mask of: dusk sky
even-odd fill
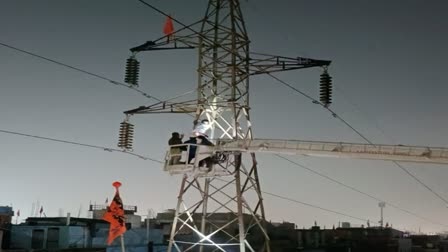
[[[445,77],[448,39],[448,2],[443,0],[424,1],[420,0],[395,1],[379,0],[313,1],[291,0],[242,0],[241,4],[253,51],[293,57],[297,56],[333,60],[330,70],[335,88],[332,109],[375,143],[448,147],[447,82]],[[163,172],[161,164],[129,155],[9,134],[0,133],[0,205],[13,205],[14,210],[21,210],[20,220],[30,215],[33,203],[39,201],[47,216],[58,216],[61,211],[77,216],[81,206],[81,216],[86,218],[89,202],[102,204],[113,196],[112,181],[122,181],[121,194],[125,205],[138,205],[140,215],[146,215],[148,209],[158,212],[175,207],[181,178]],[[0,130],[17,132],[83,143],[116,148],[120,123],[124,118],[123,111],[156,102],[127,88],[113,85],[103,80],[0,46]],[[80,0],[74,1],[46,0],[34,1],[17,0],[0,2],[0,42],[22,49],[122,82],[125,61],[130,55],[129,48],[160,37],[165,17],[134,0]],[[448,231],[448,209],[446,204],[391,162],[287,156],[292,160],[343,183],[439,224],[431,223],[387,205],[384,211],[385,221],[399,229],[429,232]],[[250,80],[251,116],[255,138],[294,139],[364,143],[363,139],[321,107],[287,88],[268,76],[255,76]],[[365,219],[376,225],[381,215],[377,201],[327,180],[273,155],[258,155],[261,190]],[[140,89],[158,98],[165,99],[196,88],[197,50],[184,51],[151,52],[138,55],[141,64]],[[135,126],[134,152],[158,160],[163,160],[171,132],[177,131],[189,134],[193,120],[186,115],[166,114],[133,116],[132,121]],[[343,220],[361,226],[362,221],[265,195],[265,207],[268,220],[294,222],[300,227],[310,227],[315,222],[328,228]],[[199,20],[205,13],[207,0],[147,0],[186,24]],[[404,167],[444,198],[448,200],[448,166],[401,163]],[[318,99],[320,68],[275,74],[279,78]]]

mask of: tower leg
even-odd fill
[[[209,190],[210,179],[206,177],[205,181],[203,197],[203,207],[201,223],[201,233],[204,234],[206,233],[207,211],[208,196]],[[203,252],[204,248],[204,247],[201,243],[199,252]]]
[[[172,225],[170,235],[169,243],[168,247],[167,252],[172,252],[173,247],[174,243],[174,239],[176,232],[178,217],[180,212],[180,208],[182,204],[183,199],[183,195],[185,191],[185,187],[187,179],[187,177],[185,174],[184,176],[181,183],[181,188],[178,196],[178,200],[176,208]]]
[[[243,161],[243,154],[239,153],[230,155],[228,162],[223,168],[230,172],[225,176],[197,177],[184,175],[182,182],[170,236],[168,252],[191,251],[205,252],[214,251],[237,251],[244,252],[265,251],[270,252],[269,239],[266,231],[263,204],[258,178],[256,162],[248,170]],[[245,156],[245,162],[254,160],[252,156]]]
[[[252,167],[254,175],[254,178],[256,182],[256,191],[258,195],[259,201],[259,207],[261,215],[261,219],[262,223],[261,225],[264,231],[265,239],[264,247],[262,251],[270,252],[271,250],[270,243],[270,239],[267,233],[267,225],[265,211],[264,207],[263,200],[260,183],[258,174],[257,163],[256,157],[254,153],[251,153],[252,163],[253,161],[253,167]]]
[[[243,210],[243,198],[241,188],[241,179],[240,175],[241,161],[241,154],[236,156],[235,165],[236,170],[235,174],[236,188],[237,206],[237,210],[239,229],[239,234],[240,252],[245,252],[245,238],[246,240],[245,233]]]

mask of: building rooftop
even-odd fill
[[[14,216],[14,212],[12,207],[8,206],[0,206],[0,215]]]
[[[67,217],[30,217],[26,219],[25,223],[19,224],[22,225],[48,225],[59,226],[67,225]],[[105,221],[100,219],[82,218],[70,218],[70,222],[69,225],[74,226],[84,226],[96,223],[108,223]]]

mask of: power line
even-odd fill
[[[202,39],[207,41],[218,47],[225,49],[223,46],[218,43],[217,43],[205,36],[201,33],[191,28],[191,25],[187,25],[158,8],[151,4],[143,0],[136,0],[141,3],[147,7],[166,17],[170,17],[171,19],[172,20],[177,23],[183,27],[182,29],[186,29],[201,37]],[[195,22],[193,25],[201,22],[202,20]],[[161,38],[162,39],[168,36],[168,35]]]
[[[439,194],[433,190],[433,189],[428,186],[422,181],[414,175],[407,169],[403,166],[397,162],[395,160],[394,163],[406,173],[414,179],[428,190],[431,192],[437,197],[441,200],[448,204],[448,201]]]
[[[272,193],[264,192],[262,193],[264,193],[287,200],[313,207],[326,211],[327,211],[341,215],[352,218],[364,221],[368,220],[364,219],[345,214],[335,211],[316,206],[303,202],[278,195]],[[137,0],[146,6],[163,15],[164,16],[169,17],[169,15],[161,10],[143,0]],[[189,27],[178,20],[171,17],[171,19],[179,24],[185,28],[202,37],[207,40],[209,39],[205,37],[200,33]],[[303,93],[301,94],[307,96],[306,94]],[[212,40],[211,43],[215,44]],[[308,98],[312,99],[309,95]],[[295,90],[299,92],[301,91]]]
[[[339,120],[353,131],[362,138],[368,143],[375,146],[376,145],[372,142],[359,131],[344,119],[327,106],[318,101],[307,94],[269,73],[267,74],[281,83],[299,93],[309,99],[315,104],[320,105],[331,113],[333,117],[337,118]],[[405,168],[396,161],[391,161],[413,178],[419,183],[426,188],[436,196],[447,204],[448,204],[448,201],[441,196],[424,183],[411,173]],[[361,191],[355,188],[344,184],[325,175],[315,172],[317,174],[333,181],[348,188],[364,195],[379,201],[385,201],[375,197],[371,195]],[[425,220],[434,224],[444,226],[448,226],[448,225],[441,224],[420,216],[407,210],[394,205],[389,202],[385,202],[390,206],[414,216],[423,220]],[[169,16],[169,15],[151,5],[144,1],[138,0],[140,2],[165,16]],[[185,28],[190,30],[197,34],[202,35],[195,31],[178,20],[171,18],[175,21],[180,24]],[[171,100],[192,92],[196,90],[193,90],[179,96],[173,98],[169,100]],[[294,162],[278,154],[277,156],[287,160],[294,163]],[[308,170],[314,172],[313,169],[305,168]],[[304,168],[306,167],[302,166],[300,166]]]
[[[373,124],[374,127],[387,139],[391,140],[391,142],[395,142],[392,136],[388,135],[380,126],[377,120],[370,118],[370,117],[366,112],[362,111],[360,107],[355,103],[348,98],[344,93],[344,92],[340,87],[336,86],[333,88],[338,92],[338,96],[341,96],[350,106],[354,108],[356,112],[362,116],[368,121],[370,121],[369,124]]]
[[[148,98],[152,98],[158,101],[163,101],[153,96],[151,96],[140,90],[130,85],[118,82],[98,74],[81,69],[31,52],[0,42],[0,45],[25,54],[71,69],[106,81],[112,84],[127,87],[139,93]],[[3,133],[12,134],[52,141],[69,144],[93,148],[100,149],[112,152],[119,152],[135,156],[145,160],[148,160],[159,163],[164,163],[160,161],[134,153],[112,148],[74,142],[63,140],[39,136],[4,130],[0,130]],[[313,103],[318,104],[329,111],[334,117],[338,119],[355,132],[367,142],[370,144],[375,145],[363,135],[346,121],[335,113],[335,112],[310,96],[282,80],[270,74],[267,74],[281,83],[299,93],[313,102]],[[381,200],[375,197],[350,186],[346,185],[323,174],[318,173],[310,169],[296,163],[280,155],[276,155],[279,157],[295,164],[316,174],[364,195],[376,200]],[[448,201],[418,178],[397,162],[393,161],[397,166],[441,200],[448,204]],[[390,206],[405,212],[419,218],[430,222],[434,224],[446,226],[417,215],[407,210],[397,207],[390,203],[386,202]],[[168,100],[171,100],[190,93],[195,90],[193,90],[174,97]]]
[[[305,97],[310,100],[315,104],[317,104],[321,106],[332,114],[332,116],[338,119],[348,127],[353,130],[356,134],[362,138],[368,143],[374,146],[376,145],[371,141],[359,131],[355,128],[349,123],[337,114],[327,106],[326,106],[309,95],[303,92],[284,81],[276,77],[269,73],[267,74],[282,84],[286,86]],[[396,161],[392,161],[393,163],[411,177],[421,185],[427,189],[435,196],[441,200],[446,204],[448,204],[448,200],[447,200],[437,193],[431,188],[429,186],[419,179]]]
[[[197,34],[201,35],[201,34],[188,26],[182,22],[172,17],[167,13],[161,10],[153,5],[150,4],[145,1],[141,0],[136,0],[138,1],[144,5],[152,9],[162,15],[166,17],[171,17],[171,19],[175,22],[179,24],[183,27]]]
[[[85,147],[97,149],[100,149],[104,151],[114,152],[118,152],[127,154],[135,156],[145,160],[148,160],[162,164],[165,163],[159,160],[129,152],[113,148],[106,147],[97,145],[88,144],[77,142],[53,138],[45,137],[23,133],[12,131],[4,130],[0,130],[1,133],[16,135],[33,138],[37,139],[50,141],[67,144]],[[348,217],[359,220],[363,221],[367,221],[367,219],[356,217],[351,215],[325,208],[319,206],[304,202],[295,199],[287,198],[287,197],[272,193],[263,191],[263,193],[279,198],[293,202],[311,207],[325,211]]]
[[[131,155],[146,160],[152,161],[158,163],[163,164],[164,162],[156,159],[141,155],[130,152],[125,151],[118,149],[95,145],[76,142],[65,140],[34,135],[12,131],[4,130],[0,130],[1,133],[16,135],[37,139],[67,144],[97,149],[110,152],[117,152]],[[365,221],[366,219],[361,218],[333,210],[324,208],[319,206],[293,199],[287,197],[272,193],[263,191],[263,193],[286,200],[304,205],[325,211],[348,217],[359,220]],[[361,191],[329,177],[323,174],[317,172],[305,166],[293,161],[279,155],[277,156],[290,162],[307,170],[341,185],[371,198],[380,201],[384,201],[376,197]],[[405,209],[400,208],[394,205],[389,202],[385,202],[390,206],[419,218],[440,226],[448,226],[443,224],[438,223],[417,215]]]
[[[313,104],[317,104],[321,106],[332,114],[332,116],[338,119],[339,120],[351,129],[358,135],[370,144],[375,145],[361,133],[352,126],[345,120],[339,116],[332,110],[327,106],[315,99],[311,97],[311,96],[296,88],[290,84],[269,73],[266,74],[268,75],[282,84],[300,94],[313,102]]]
[[[448,204],[448,200],[447,200],[440,195],[440,194],[436,192],[422,181],[414,175],[407,169],[397,161],[392,161],[392,162],[415,180],[424,187],[432,193],[446,204]],[[375,146],[375,144],[374,144],[362,134],[352,126],[345,120],[339,116],[333,111],[329,108],[323,105],[324,104],[319,104],[321,105],[326,109],[331,112],[333,116],[337,118],[341,121],[347,126],[349,127],[367,142],[370,144]],[[376,127],[380,129],[384,136],[386,134],[385,133],[377,124]],[[279,79],[274,77],[275,79],[280,81]],[[309,98],[308,95],[307,98]]]
[[[150,95],[139,89],[131,85],[116,81],[101,75],[82,69],[50,58],[19,48],[2,42],[0,42],[0,45],[7,48],[14,50],[18,52],[32,56],[51,63],[59,65],[72,70],[77,71],[90,76],[106,81],[114,85],[126,87],[140,94],[149,99],[154,99],[158,101],[162,101],[161,100],[155,97]]]
[[[261,192],[268,195],[269,195],[285,200],[296,203],[308,206],[313,208],[322,210],[328,212],[343,216],[358,220],[367,222],[369,220],[367,219],[366,219],[343,213],[341,212],[325,208],[319,206],[304,202],[294,199],[283,196],[277,194],[271,193],[264,191]]]
[[[96,145],[88,144],[60,139],[46,137],[35,135],[17,132],[13,131],[3,130],[0,129],[0,133],[2,133],[16,135],[38,139],[49,141],[79,146],[97,149],[100,149],[104,151],[113,152],[117,152],[126,154],[134,156],[140,158],[144,160],[147,160],[159,163],[163,163],[165,162],[148,157],[130,152],[118,149],[107,147]]]
[[[281,155],[276,154],[276,156],[289,162],[297,166],[317,175],[333,182],[339,185],[349,189],[365,196],[379,202],[384,202],[391,207],[423,220],[433,224],[445,227],[448,227],[448,225],[436,222],[432,220],[414,213],[410,211],[400,207],[396,205],[365,192],[362,191],[352,186],[346,184],[342,182],[328,176],[322,173],[316,171],[300,163],[287,158]]]
[[[164,162],[156,159],[121,150],[119,149],[112,148],[96,145],[82,143],[59,139],[40,136],[17,132],[13,131],[3,130],[0,129],[1,134],[2,133],[16,135],[38,139],[43,140],[50,141],[67,144],[85,147],[97,149],[100,149],[104,151],[114,152],[118,152],[138,157],[142,159],[151,161],[163,164]],[[367,221],[367,219],[356,217],[351,215],[325,208],[315,205],[297,200],[289,198],[276,194],[268,192],[263,191],[263,193],[279,198],[286,200],[304,205],[315,208],[325,211],[348,217],[359,220],[363,221]]]
[[[27,54],[58,65],[104,80],[112,84],[129,88],[148,98],[152,98],[160,102],[163,101],[146,93],[131,85],[112,80],[104,76],[69,65],[22,49],[0,42],[0,45],[22,53]],[[37,138],[45,140],[94,148],[101,149],[105,151],[125,153],[131,155],[136,156],[145,160],[149,160],[155,162],[162,163],[164,162],[133,153],[117,149],[99,146],[80,143],[57,139],[44,137],[9,131],[0,130],[3,133],[14,134],[29,137]],[[320,105],[332,113],[333,116],[338,119],[355,132],[367,142],[373,145],[375,145],[346,121],[329,108],[313,98],[274,76],[268,73],[268,75],[287,86],[311,100],[315,103]],[[410,176],[444,202],[448,205],[448,201],[441,196],[411,173],[397,162],[393,162]],[[169,16],[167,14],[144,1],[138,0],[140,2],[165,16]],[[185,28],[190,30],[197,34],[202,35],[176,19],[172,18],[176,22],[180,24]],[[354,189],[360,193],[370,196],[354,188],[347,186],[349,188]],[[410,212],[407,212],[417,217],[422,218]],[[289,160],[279,155],[278,156],[287,160]],[[333,181],[339,183],[341,182]],[[389,202],[388,204],[392,206]]]
[[[60,61],[57,61],[41,55],[22,49],[0,42],[0,45],[13,50],[44,60],[51,63],[59,65],[78,72],[106,81],[114,85],[126,87],[139,93],[145,97],[149,99],[153,99],[159,102],[166,102],[174,100],[184,96],[188,95],[197,90],[197,88],[183,93],[169,98],[165,100],[161,100],[161,99],[154,96],[150,95],[139,89],[131,85],[119,82],[98,74],[69,65]]]
[[[328,212],[347,217],[363,221],[368,221],[368,219],[358,217],[348,214],[322,207],[316,205],[301,201],[277,194],[265,191],[261,191],[261,193],[262,193],[275,197],[288,201],[299,204],[307,206],[313,208],[322,210]],[[220,178],[216,178],[214,179],[228,183],[229,183],[229,181]],[[235,182],[230,182],[232,184],[235,184]]]
[[[149,95],[142,91],[130,85],[118,82],[101,75],[72,66],[65,63],[60,62],[41,55],[0,42],[0,45],[11,49],[43,60],[77,71],[91,76],[97,78],[107,81],[112,84],[127,87],[133,90],[138,92],[144,96],[148,98],[152,98],[156,100],[161,102],[162,100]],[[147,160],[159,163],[163,163],[165,162],[148,157],[130,152],[118,149],[96,145],[82,143],[65,140],[34,135],[12,131],[4,130],[0,130],[1,133],[16,135],[43,140],[73,145],[97,149],[110,152],[118,152],[138,157],[144,160]],[[336,211],[311,204],[297,200],[289,198],[276,194],[267,192],[263,192],[263,193],[279,198],[289,201],[325,211],[333,213],[355,219],[363,221],[367,221],[368,220],[346,214]],[[168,100],[171,100],[183,96],[192,92],[192,90],[183,94],[174,97]]]
[[[227,49],[226,47],[204,35],[200,32],[197,31],[190,27],[192,26],[203,21],[203,19],[196,22],[190,25],[187,25],[177,19],[173,18],[172,16],[158,8],[151,4],[143,0],[136,0],[141,3],[147,7],[166,17],[170,17],[171,19],[172,20],[182,26],[182,29],[179,29],[175,32],[178,32],[185,29],[190,31],[197,35],[204,41],[206,41],[214,46],[222,49],[235,56],[235,52],[232,51]],[[163,39],[169,36],[170,35],[167,35],[157,40],[156,41]]]

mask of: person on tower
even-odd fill
[[[195,122],[194,128],[192,134],[194,136],[201,140],[200,142],[202,142],[199,144],[208,145],[214,145],[209,139],[207,133],[211,126],[208,120],[206,119],[204,119],[199,122],[195,121],[194,124]]]
[[[207,119],[204,119],[199,122],[195,121],[194,123],[195,125],[193,131],[193,136],[196,136],[197,142],[197,144],[202,145],[214,146],[214,144],[208,139],[207,131],[212,127]],[[211,171],[213,163],[213,161],[212,157],[208,157],[198,163],[200,167],[204,166],[208,168],[210,172]]]
[[[195,156],[196,155],[196,151],[197,145],[196,147],[197,141],[196,137],[192,136],[188,140],[184,142],[185,145],[183,146],[181,148],[182,151],[188,151],[187,156],[187,163],[189,164]],[[186,145],[190,145],[188,149],[187,146]]]
[[[179,134],[178,132],[173,132],[172,135],[173,136],[169,139],[168,144],[171,146],[170,149],[171,158],[169,163],[170,165],[174,165],[180,163],[181,155],[181,150],[180,146],[172,146],[174,145],[178,145],[182,144],[182,142],[183,134]]]

